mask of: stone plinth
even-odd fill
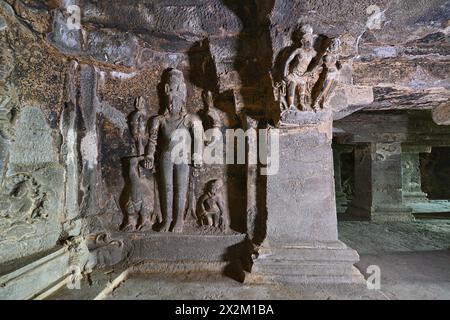
[[[338,240],[334,182],[333,173],[333,155],[331,145],[331,114],[323,113],[304,112],[304,117],[299,113],[298,128],[281,129],[279,140],[279,173],[267,177],[267,236],[255,261],[249,281],[306,282],[351,282],[361,280],[363,276],[352,267],[360,258],[357,253]]]
[[[277,245],[261,251],[259,257],[254,263],[251,275],[247,277],[246,281],[255,283],[260,282],[264,283],[271,282],[308,283],[348,283],[363,282],[364,279],[360,272],[352,265],[359,261],[359,256],[357,252],[349,248],[343,243],[339,241],[329,242],[298,242],[296,246],[285,246]]]
[[[413,221],[412,210],[403,204],[402,184],[401,142],[381,143],[373,143],[359,144],[355,150],[355,196],[347,212],[351,214],[361,216],[376,222],[397,221]]]
[[[125,242],[130,244],[130,250],[129,259],[133,262],[150,262],[167,263],[186,262],[184,263],[201,262],[208,263],[225,262],[240,259],[244,259],[249,256],[249,247],[244,234],[180,234],[174,233],[139,232],[135,233],[129,233],[125,235]]]

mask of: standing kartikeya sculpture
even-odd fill
[[[202,164],[203,133],[202,123],[196,115],[190,114],[186,111],[187,90],[182,71],[172,69],[167,72],[167,80],[164,84],[163,103],[163,113],[151,119],[149,141],[144,164],[147,169],[155,168],[160,177],[159,192],[161,196],[161,207],[163,223],[160,231],[165,232],[169,231],[182,232],[184,224],[184,217],[191,170],[188,164],[193,164],[194,168],[199,168]],[[159,159],[155,159],[157,147]],[[193,153],[184,153],[193,149]]]

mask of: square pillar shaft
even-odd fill
[[[405,203],[424,202],[428,202],[427,194],[422,191],[421,177],[420,164],[420,153],[431,153],[431,147],[423,146],[425,147],[417,146],[402,146],[402,157],[403,189],[403,198]]]
[[[373,142],[370,143],[358,145],[355,151],[355,197],[348,211],[349,213],[365,217],[373,221],[379,222],[392,221],[411,221],[415,218],[411,215],[412,210],[404,205],[403,201],[402,186],[401,142],[393,142],[387,143]]]
[[[303,124],[297,128],[279,130],[279,170],[277,174],[267,176],[267,234],[258,258],[254,262],[252,273],[259,281],[270,280],[280,282],[328,282],[333,283],[362,281],[363,277],[353,265],[359,260],[359,254],[338,240],[333,161],[333,152],[331,147],[332,129],[331,115],[325,112],[316,115],[312,112],[302,112],[301,116],[313,118],[315,116],[324,118],[319,122]]]
[[[349,145],[333,144],[333,151],[334,171],[335,191],[336,197],[336,201],[337,213],[344,213],[348,206],[349,200],[346,193],[344,191],[342,177],[342,160],[341,158],[343,154],[351,153],[353,150],[353,146]]]

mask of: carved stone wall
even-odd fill
[[[0,46],[2,65],[0,77],[0,122],[1,140],[0,219],[0,261],[4,263],[51,249],[57,244],[62,232],[62,222],[64,218],[64,209],[63,204],[64,194],[65,172],[59,161],[59,137],[58,119],[63,88],[61,72],[64,68],[61,60],[57,56],[51,61],[48,47],[43,40],[38,40],[35,34],[17,18],[12,8],[3,1],[0,5],[0,17],[4,26],[0,32]]]
[[[270,0],[115,1],[70,0],[58,1],[0,0],[0,232],[0,263],[43,251],[80,234],[91,243],[91,250],[101,265],[115,262],[128,254],[127,238],[135,235],[121,231],[129,186],[129,163],[134,151],[135,141],[129,125],[137,96],[144,99],[149,120],[160,113],[164,98],[163,73],[171,67],[183,72],[187,90],[186,111],[200,118],[205,128],[210,127],[203,94],[210,91],[220,130],[256,127],[275,127],[279,113],[274,86],[281,78],[280,68],[301,39],[296,31],[308,23],[314,31],[314,49],[318,54],[311,65],[320,69],[329,50],[332,39],[340,38],[339,80],[327,102],[335,120],[342,118],[360,109],[379,110],[402,108],[430,109],[449,99],[448,60],[448,2],[444,0],[420,1],[413,5],[408,0],[312,1]],[[208,182],[219,179],[223,181],[222,194],[224,207],[230,217],[231,229],[239,240],[247,233],[254,243],[263,243],[267,216],[266,197],[267,181],[258,174],[260,167],[243,165],[209,165],[192,172],[187,200],[191,204],[203,196]],[[201,226],[189,213],[183,233],[223,235],[221,231]],[[68,9],[75,5],[82,11],[79,22]],[[325,167],[328,175],[332,172],[329,162]],[[307,117],[320,123],[312,113]],[[151,177],[152,172],[143,170],[143,174]],[[234,239],[228,239],[222,243],[233,243]],[[161,210],[156,200],[155,211]]]

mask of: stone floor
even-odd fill
[[[218,274],[204,274],[196,273],[172,275],[135,275],[122,282],[110,293],[102,297],[111,300],[134,299],[233,299],[237,300],[262,299],[450,299],[450,219],[432,219],[406,223],[377,224],[369,222],[345,221],[339,223],[340,239],[358,251],[362,260],[356,265],[364,275],[369,265],[378,265],[381,271],[381,290],[369,290],[360,285],[260,285],[242,284]],[[82,286],[82,290],[74,290],[62,289],[49,299],[93,299],[119,275],[119,270],[106,273],[100,271],[93,275],[89,285],[86,279]]]
[[[361,259],[356,266],[364,275],[369,265],[379,265],[381,272],[381,293],[390,299],[450,299],[450,219],[421,219],[411,223],[378,224],[367,222],[339,222],[340,239],[359,252]]]
[[[449,214],[450,212],[450,201],[444,200],[430,200],[426,202],[409,203],[408,206],[412,208],[414,214],[435,214],[435,213],[449,217],[445,213]]]

